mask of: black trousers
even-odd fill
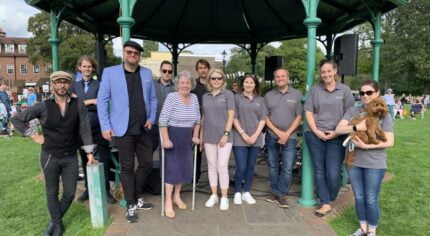
[[[105,180],[106,188],[109,192],[110,190],[109,180],[110,168],[110,156],[111,154],[110,149],[109,142],[104,139],[103,138],[101,134],[96,134],[94,133],[92,134],[94,143],[97,145],[97,149],[95,158],[100,162],[104,164],[104,168]],[[88,191],[88,185],[86,169],[87,164],[88,160],[87,155],[85,151],[81,149],[79,149],[79,153],[82,161],[82,166],[85,177],[85,187]]]
[[[123,189],[127,205],[136,204],[137,202],[137,198],[143,193],[143,189],[145,182],[151,171],[153,166],[152,143],[151,133],[142,132],[142,135],[125,135],[121,137],[115,137],[115,141],[118,151],[121,170],[120,179]],[[136,171],[134,171],[135,161],[136,156],[138,164]]]
[[[55,223],[61,220],[70,206],[74,198],[77,184],[78,170],[78,164],[77,155],[75,154],[65,157],[55,157],[42,150],[40,157],[40,165],[43,171],[45,179],[46,192],[47,204],[49,212],[51,216],[51,220]],[[60,200],[58,199],[60,176],[63,184],[63,193]]]

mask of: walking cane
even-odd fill
[[[161,216],[164,217],[165,199],[165,192],[164,194],[165,188],[164,180],[165,176],[165,167],[164,169],[165,161],[165,156],[163,142],[161,135],[161,132],[160,134],[160,139],[161,157]]]
[[[193,171],[193,182],[192,199],[192,211],[196,210],[195,209],[195,196],[196,180],[196,173],[197,157],[197,149],[198,145],[196,143],[194,146],[194,161],[193,166],[194,164]]]

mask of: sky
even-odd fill
[[[40,12],[41,11],[28,5],[22,0],[0,0],[0,28],[2,28],[4,32],[6,32],[8,37],[31,37],[31,33],[27,32],[27,28],[28,18]],[[236,46],[235,45],[209,44],[196,44],[198,45],[193,45],[185,50],[191,50],[194,54],[205,55],[215,55],[216,59],[222,60],[221,54],[224,50],[228,53],[226,57],[230,57],[230,49]],[[121,42],[120,38],[113,39],[115,53],[117,56],[121,56]],[[160,51],[169,51],[165,47],[160,44]]]

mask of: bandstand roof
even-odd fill
[[[137,0],[133,10],[132,16],[135,20],[134,26],[131,30],[131,37],[170,43],[238,43],[267,42],[307,37],[307,29],[303,22],[306,17],[305,9],[301,0]],[[120,29],[117,20],[121,12],[119,0],[25,0],[28,4],[42,10],[49,12],[52,7],[65,6],[63,13],[67,21],[85,30],[92,32],[97,32],[114,36],[120,36]],[[406,3],[406,0],[320,0],[317,11],[317,15],[322,21],[317,30],[317,35],[326,35],[345,31],[370,19],[371,15],[369,9],[378,10],[384,13]]]

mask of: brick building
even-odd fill
[[[21,94],[23,89],[30,86],[35,87],[38,91],[43,85],[37,82],[44,81],[47,79],[41,79],[49,77],[49,70],[51,70],[51,66],[39,65],[34,65],[30,63],[27,53],[27,38],[7,37],[5,32],[0,28],[0,78],[6,80],[13,95],[16,102],[17,94]]]

